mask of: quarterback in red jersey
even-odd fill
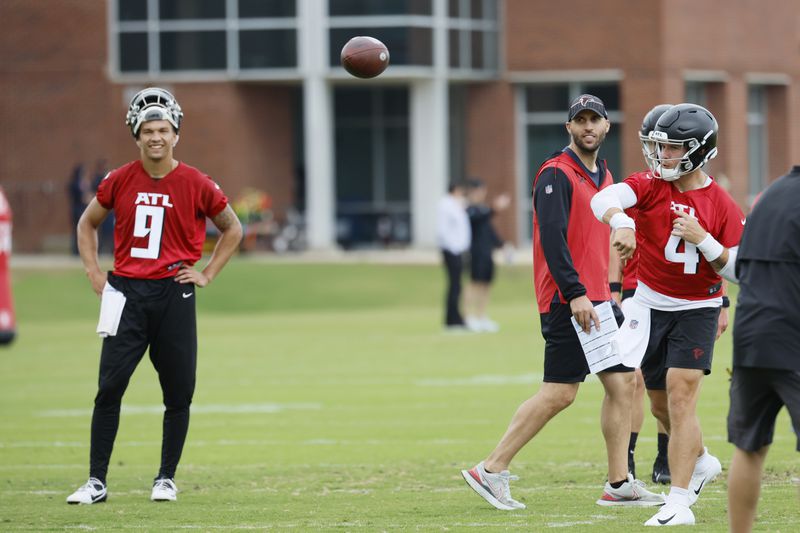
[[[140,158],[109,173],[99,185],[96,196],[89,204],[78,223],[77,232],[80,255],[93,289],[102,299],[97,333],[104,338],[100,360],[99,385],[92,418],[89,480],[66,499],[70,504],[90,504],[106,501],[106,475],[119,421],[121,400],[132,374],[148,347],[151,361],[159,376],[165,406],[161,462],[151,493],[152,501],[175,501],[177,492],[174,477],[188,431],[189,411],[195,385],[197,346],[195,302],[196,287],[206,287],[219,273],[238,247],[242,234],[242,227],[218,185],[198,170],[174,159],[173,155],[183,114],[173,95],[161,88],[148,88],[137,93],[130,102],[126,121],[140,150]],[[97,254],[97,229],[112,210],[116,214],[114,270],[107,274],[100,270]],[[192,267],[200,259],[205,236],[206,218],[210,218],[221,233],[212,255],[201,272]]]
[[[629,313],[620,331],[619,342],[622,349],[638,343],[636,330],[643,331],[642,322],[648,322],[649,334],[641,365],[653,412],[670,432],[669,457],[672,485],[666,504],[645,525],[695,524],[692,506],[704,486],[715,479],[721,471],[720,462],[703,447],[701,430],[695,411],[700,384],[704,375],[710,373],[721,298],[722,276],[732,279],[736,253],[745,218],[733,199],[701,169],[717,152],[717,122],[707,109],[693,104],[679,104],[669,109],[660,117],[650,137],[656,148],[650,155],[651,175],[636,175],[595,195],[591,204],[596,217],[615,228],[613,244],[624,260],[639,251],[638,286],[632,301],[645,313]],[[634,206],[638,209],[636,223],[622,211]]]

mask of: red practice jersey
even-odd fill
[[[638,214],[636,218],[638,263],[636,275],[640,281],[655,291],[666,296],[690,300],[703,300],[721,296],[721,278],[695,246],[671,234],[676,211],[682,211],[697,219],[702,227],[726,248],[738,246],[744,228],[745,218],[741,210],[728,193],[713,180],[709,186],[682,193],[670,182],[655,178],[644,172],[631,175],[624,182],[636,193]]]
[[[114,210],[116,218],[114,237],[115,241],[114,274],[124,277],[144,279],[160,279],[174,276],[181,263],[190,266],[200,259],[206,232],[206,218],[216,216],[227,206],[227,198],[217,184],[206,175],[191,166],[181,163],[163,178],[154,179],[144,170],[141,161],[137,160],[110,172],[98,186],[97,200],[105,208]]]

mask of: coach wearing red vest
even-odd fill
[[[525,508],[524,504],[513,499],[510,494],[508,466],[515,455],[556,415],[574,401],[580,384],[590,372],[582,347],[570,319],[573,315],[585,332],[599,322],[593,304],[611,300],[608,282],[609,230],[594,217],[590,204],[593,195],[613,182],[605,161],[598,161],[597,152],[611,126],[603,102],[593,95],[584,94],[573,100],[569,108],[566,129],[570,138],[570,145],[543,163],[534,181],[533,200],[534,207],[533,236],[535,288],[545,345],[544,382],[538,392],[519,407],[501,441],[487,459],[462,474],[469,485],[495,508],[509,510]],[[663,498],[648,491],[628,473],[627,461],[634,369],[618,365],[597,374],[607,394],[602,405],[601,424],[608,455],[608,482],[598,504],[639,506],[663,504]]]
[[[241,226],[220,187],[207,175],[173,157],[183,114],[174,96],[164,89],[148,88],[137,93],[130,102],[126,122],[139,148],[140,158],[110,172],[98,186],[97,195],[89,204],[78,223],[77,232],[80,255],[93,289],[102,299],[98,332],[104,339],[100,359],[99,382],[92,418],[89,480],[66,499],[70,504],[90,504],[106,501],[106,476],[119,422],[121,400],[136,367],[148,348],[150,360],[157,371],[163,394],[164,412],[161,463],[151,494],[152,501],[174,501],[178,495],[174,477],[188,431],[190,406],[195,386],[197,347],[195,304],[197,288],[207,286],[217,276],[238,247],[242,234]],[[97,229],[112,210],[116,214],[114,270],[107,274],[100,269],[97,256]],[[202,253],[208,217],[221,233],[212,254],[202,271],[194,268]]]

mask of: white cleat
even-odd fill
[[[677,504],[666,504],[652,517],[643,525],[648,526],[666,526],[691,525],[695,525],[695,518],[693,513],[689,507]]]
[[[470,470],[461,470],[462,475],[469,486],[495,508],[508,511],[526,508],[525,504],[514,500],[510,495],[509,480],[518,480],[518,477],[510,474],[507,470],[499,473],[490,473],[485,470],[484,466],[484,462],[481,462]]]
[[[614,489],[609,482],[606,482],[603,494],[596,502],[600,506],[629,506],[642,507],[663,505],[665,502],[665,498],[663,494],[656,494],[647,490],[645,485],[642,481],[634,479],[629,472],[628,478],[621,487]]]
[[[481,329],[486,332],[493,333],[499,332],[500,329],[499,324],[487,317],[485,317],[480,320],[481,325]]]
[[[714,456],[708,453],[707,448],[704,448],[704,454],[698,458],[689,486],[689,506],[694,505],[699,497],[700,494],[707,484],[713,482],[720,473],[722,469],[720,461]]]
[[[107,499],[107,488],[105,484],[96,478],[89,478],[86,484],[80,487],[66,499],[68,504],[91,504],[103,502]]]
[[[151,501],[176,501],[178,490],[173,479],[163,478],[158,478],[154,483],[151,495]]]

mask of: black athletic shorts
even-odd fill
[[[542,336],[545,340],[544,369],[544,382],[567,383],[582,383],[590,372],[589,367],[579,340],[571,321],[572,313],[569,305],[556,302],[551,304],[550,312],[540,314]],[[620,364],[604,370],[611,372],[631,372],[635,370]],[[619,326],[623,321],[622,310],[614,303],[613,309]]]
[[[797,440],[795,449],[800,452],[800,372],[789,370],[734,366],[730,390],[730,405],[727,421],[728,441],[740,449],[754,452],[772,443],[777,414],[785,404],[789,413]]]
[[[641,365],[646,388],[652,390],[665,390],[667,368],[702,369],[706,375],[710,374],[720,307],[706,307],[679,311],[663,311],[651,309],[651,326],[648,344]]]
[[[480,283],[492,283],[494,276],[494,262],[491,254],[471,254],[470,259],[470,275],[472,281]]]

